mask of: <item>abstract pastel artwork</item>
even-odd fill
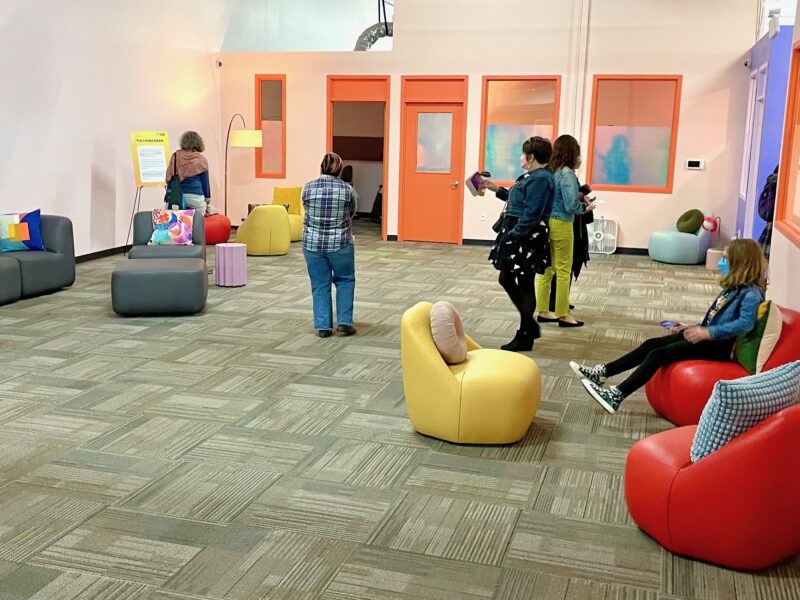
[[[417,160],[416,171],[421,172],[436,172],[445,173],[450,172],[451,164],[452,132],[453,114],[444,112],[438,113],[422,113],[418,114],[417,133]]]
[[[492,179],[505,182],[514,181],[522,172],[519,163],[523,143],[532,136],[540,136],[548,138],[552,135],[552,124],[541,125],[525,124],[487,124],[485,142],[484,169],[491,173]]]
[[[595,132],[592,177],[592,183],[599,184],[647,187],[665,187],[667,184],[670,152],[671,128],[667,127],[633,126],[607,126],[596,126]]]
[[[670,192],[672,185],[672,174],[670,170],[675,150],[675,122],[679,111],[681,76],[638,75],[626,76],[610,76],[596,76],[593,100],[594,109],[592,117],[593,144],[586,153],[591,158],[588,176],[592,185],[605,185],[645,192]]]

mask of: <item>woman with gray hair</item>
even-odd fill
[[[171,191],[172,179],[177,173],[180,183],[186,208],[195,210],[197,215],[215,214],[220,211],[210,205],[211,195],[208,171],[208,162],[202,154],[205,148],[201,137],[196,131],[187,131],[180,138],[180,149],[172,155],[166,172],[167,194]]]

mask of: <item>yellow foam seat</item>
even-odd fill
[[[283,255],[288,253],[291,241],[289,218],[287,212],[282,206],[270,205],[262,205],[255,207],[238,229],[236,235],[236,241],[247,245],[247,254],[259,256],[266,255]]]
[[[421,302],[404,312],[401,323],[401,359],[406,407],[409,418],[415,430],[426,435],[451,442],[470,444],[500,444],[517,442],[525,435],[539,406],[541,394],[541,375],[538,365],[531,359],[521,354],[499,350],[483,349],[467,336],[468,354],[465,362],[455,365],[446,364],[435,345],[431,332],[430,315],[432,303]]]
[[[287,210],[289,217],[291,240],[293,242],[302,240],[305,212],[302,201],[302,187],[275,187],[273,193],[273,199],[272,204],[277,205],[288,206]]]

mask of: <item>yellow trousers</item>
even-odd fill
[[[550,234],[551,266],[537,279],[537,312],[542,313],[549,311],[551,284],[554,274],[557,280],[556,289],[555,315],[560,318],[570,316],[569,299],[570,285],[573,257],[573,224],[567,221],[551,218],[549,220]]]

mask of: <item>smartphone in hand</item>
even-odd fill
[[[675,333],[681,331],[687,327],[686,325],[678,321],[665,320],[660,323],[661,326]]]

